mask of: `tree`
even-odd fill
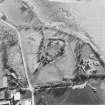
[[[2,20],[3,23],[10,27],[14,30],[15,30],[18,36],[18,39],[21,51],[23,63],[26,77],[28,84],[28,90],[30,90],[32,94],[32,105],[35,105],[34,90],[34,88],[33,88],[29,78],[28,71],[28,69],[26,59],[24,52],[22,43],[21,38],[21,36],[19,32],[16,28],[16,27],[11,24],[8,23]]]

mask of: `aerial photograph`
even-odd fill
[[[105,34],[105,0],[0,0],[0,105],[105,105]]]

